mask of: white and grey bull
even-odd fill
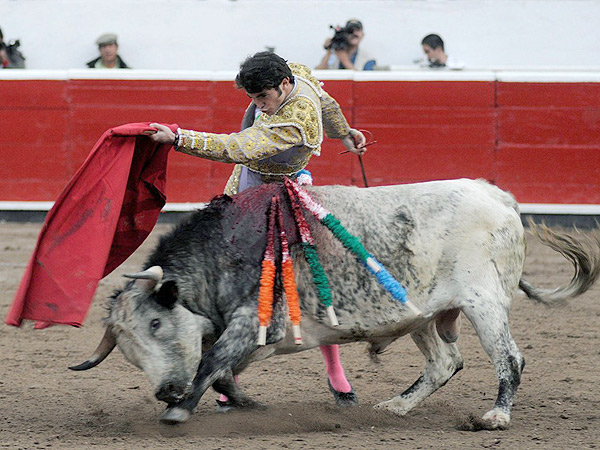
[[[537,302],[555,303],[585,292],[599,275],[598,241],[586,246],[579,240],[542,228],[537,237],[573,263],[576,273],[568,285],[551,290],[537,289],[522,279],[525,256],[524,231],[516,202],[511,195],[483,181],[464,179],[363,189],[339,186],[310,187],[313,197],[333,213],[396,278],[405,284],[410,298],[422,312],[420,316],[400,306],[324,227],[310,220],[320,258],[330,281],[339,327],[329,326],[325,311],[319,301],[295,232],[288,232],[292,246],[301,305],[303,345],[295,345],[282,302],[278,303],[268,333],[268,346],[257,348],[257,293],[265,241],[268,204],[273,194],[284,194],[281,185],[263,185],[233,197],[218,197],[164,237],[145,265],[145,270],[112,299],[105,337],[91,359],[73,369],[84,370],[99,364],[117,344],[127,359],[147,374],[159,400],[169,403],[161,418],[166,423],[185,422],[210,385],[240,407],[253,403],[232,380],[250,362],[276,354],[303,351],[320,345],[367,341],[374,356],[402,335],[410,334],[427,361],[420,378],[403,393],[375,407],[404,415],[447,382],[464,364],[455,341],[459,337],[460,311],[469,319],[493,363],[500,384],[495,406],[482,417],[483,426],[490,429],[504,428],[509,424],[511,408],[525,362],[509,331],[508,318],[512,297],[518,287]],[[286,227],[295,231],[288,206],[284,206]]]

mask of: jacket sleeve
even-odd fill
[[[350,131],[350,127],[342,112],[340,107],[336,100],[324,91],[321,98],[322,116],[324,133],[327,137],[340,139],[348,135]]]
[[[245,129],[238,133],[224,134],[219,134],[179,129],[180,138],[177,151],[196,156],[220,162],[245,164],[251,161],[257,161],[280,153],[292,147],[303,144],[303,138],[299,128],[293,126],[267,127],[258,125]]]

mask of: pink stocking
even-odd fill
[[[333,389],[339,392],[347,393],[352,391],[352,388],[350,384],[347,380],[339,357],[339,345],[322,345],[320,348],[323,355],[329,380]]]
[[[219,401],[223,402],[227,402],[229,400],[227,396],[223,394],[221,394],[219,400]],[[238,375],[235,375],[234,377],[234,381],[237,386],[238,383]]]

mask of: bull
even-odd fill
[[[398,396],[374,406],[403,416],[443,385],[464,366],[456,341],[459,336],[461,311],[472,324],[495,369],[499,384],[495,406],[481,418],[481,427],[500,430],[509,426],[511,409],[525,361],[509,331],[509,310],[514,292],[520,288],[530,299],[551,305],[584,293],[596,280],[600,272],[597,238],[591,242],[542,227],[533,227],[542,242],[563,255],[574,266],[575,274],[569,283],[555,289],[538,289],[522,278],[525,256],[525,237],[517,203],[511,195],[481,180],[466,179],[370,188],[339,186],[309,187],[312,197],[335,215],[396,278],[403,281],[410,298],[422,314],[406,309],[389,295],[326,228],[309,218],[319,255],[330,280],[339,326],[329,326],[325,308],[319,301],[309,268],[302,256],[298,233],[288,232],[301,304],[303,345],[295,345],[282,301],[276,303],[265,346],[257,347],[258,320],[257,306],[261,261],[266,244],[268,206],[273,195],[284,195],[282,185],[261,185],[233,197],[219,196],[163,237],[143,267],[110,302],[104,338],[92,356],[73,370],[86,370],[99,364],[117,345],[128,361],[144,371],[152,384],[156,398],[169,404],[160,419],[165,423],[175,424],[187,421],[205,391],[211,386],[240,408],[255,405],[236,384],[233,378],[252,362],[274,355],[306,350],[320,345],[367,341],[370,354],[375,356],[398,338],[409,333],[427,361],[416,382]],[[285,229],[294,230],[293,216],[288,205],[283,205]]]

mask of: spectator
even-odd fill
[[[22,53],[17,49],[20,45],[19,40],[11,41],[7,44],[4,42],[2,30],[0,28],[0,69],[25,68],[25,59]]]
[[[315,69],[337,69],[360,70],[373,70],[376,65],[375,59],[362,49],[359,49],[359,45],[364,37],[364,32],[362,23],[356,19],[350,19],[343,28],[337,28],[333,37],[326,40],[324,46],[326,53],[319,64]]]
[[[129,68],[118,54],[118,50],[117,35],[113,33],[105,33],[96,40],[100,53],[99,57],[87,63],[88,68],[109,69],[124,69]]]
[[[421,43],[423,50],[428,59],[428,67],[435,68],[440,68],[445,67],[457,70],[464,68],[464,64],[460,61],[446,54],[444,48],[444,42],[440,36],[436,34],[430,34],[424,37]]]

